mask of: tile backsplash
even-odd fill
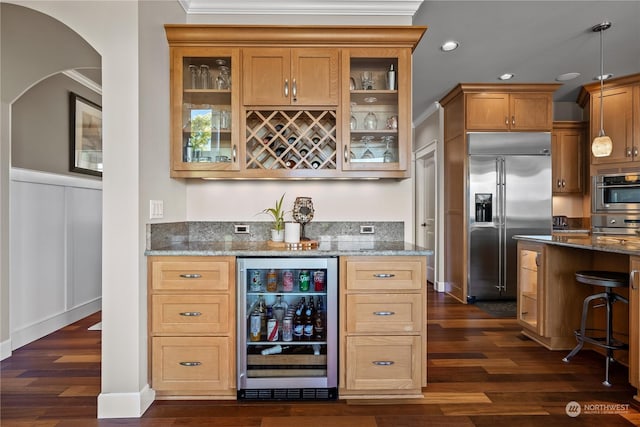
[[[163,248],[173,243],[179,243],[193,241],[265,241],[270,239],[270,222],[221,222],[194,221],[190,222],[162,223],[147,224],[147,249]],[[366,222],[318,222],[306,224],[304,231],[306,237],[320,241],[335,240],[368,241],[404,241],[404,225],[403,221],[387,222],[380,221]],[[238,225],[248,226],[248,233],[235,233],[235,228]],[[368,228],[373,228],[373,233],[361,233],[361,226]]]

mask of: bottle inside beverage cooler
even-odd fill
[[[238,374],[238,399],[336,399],[337,392],[337,258],[245,258],[239,257],[237,262],[238,286],[238,320],[237,343]]]

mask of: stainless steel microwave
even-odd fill
[[[634,173],[607,175],[597,175],[592,178],[592,211],[595,213],[610,213],[614,212],[635,213],[640,212],[640,172]]]

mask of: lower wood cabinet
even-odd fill
[[[153,337],[152,342],[153,351],[152,364],[152,385],[156,392],[163,391],[199,392],[214,395],[228,391],[232,385],[235,371],[229,371],[229,352],[234,346],[229,337]]]
[[[426,258],[418,256],[380,257],[340,257],[340,362],[339,395],[345,398],[417,397],[422,397],[422,387],[426,385]]]
[[[421,359],[421,335],[411,335],[409,336],[347,336],[346,341],[346,353],[349,364],[346,374],[346,388],[352,390],[365,390],[372,391],[379,390],[410,391],[417,394],[421,386],[421,377],[426,360]]]
[[[158,398],[166,397],[236,399],[235,371],[236,367],[235,347],[235,257],[174,257],[148,257],[148,292],[150,375],[150,383]]]

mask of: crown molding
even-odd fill
[[[240,0],[230,1],[208,0],[178,0],[187,14],[222,14],[241,15],[245,14],[258,15],[348,15],[371,16],[413,16],[424,0],[277,0],[273,1],[257,0]]]

